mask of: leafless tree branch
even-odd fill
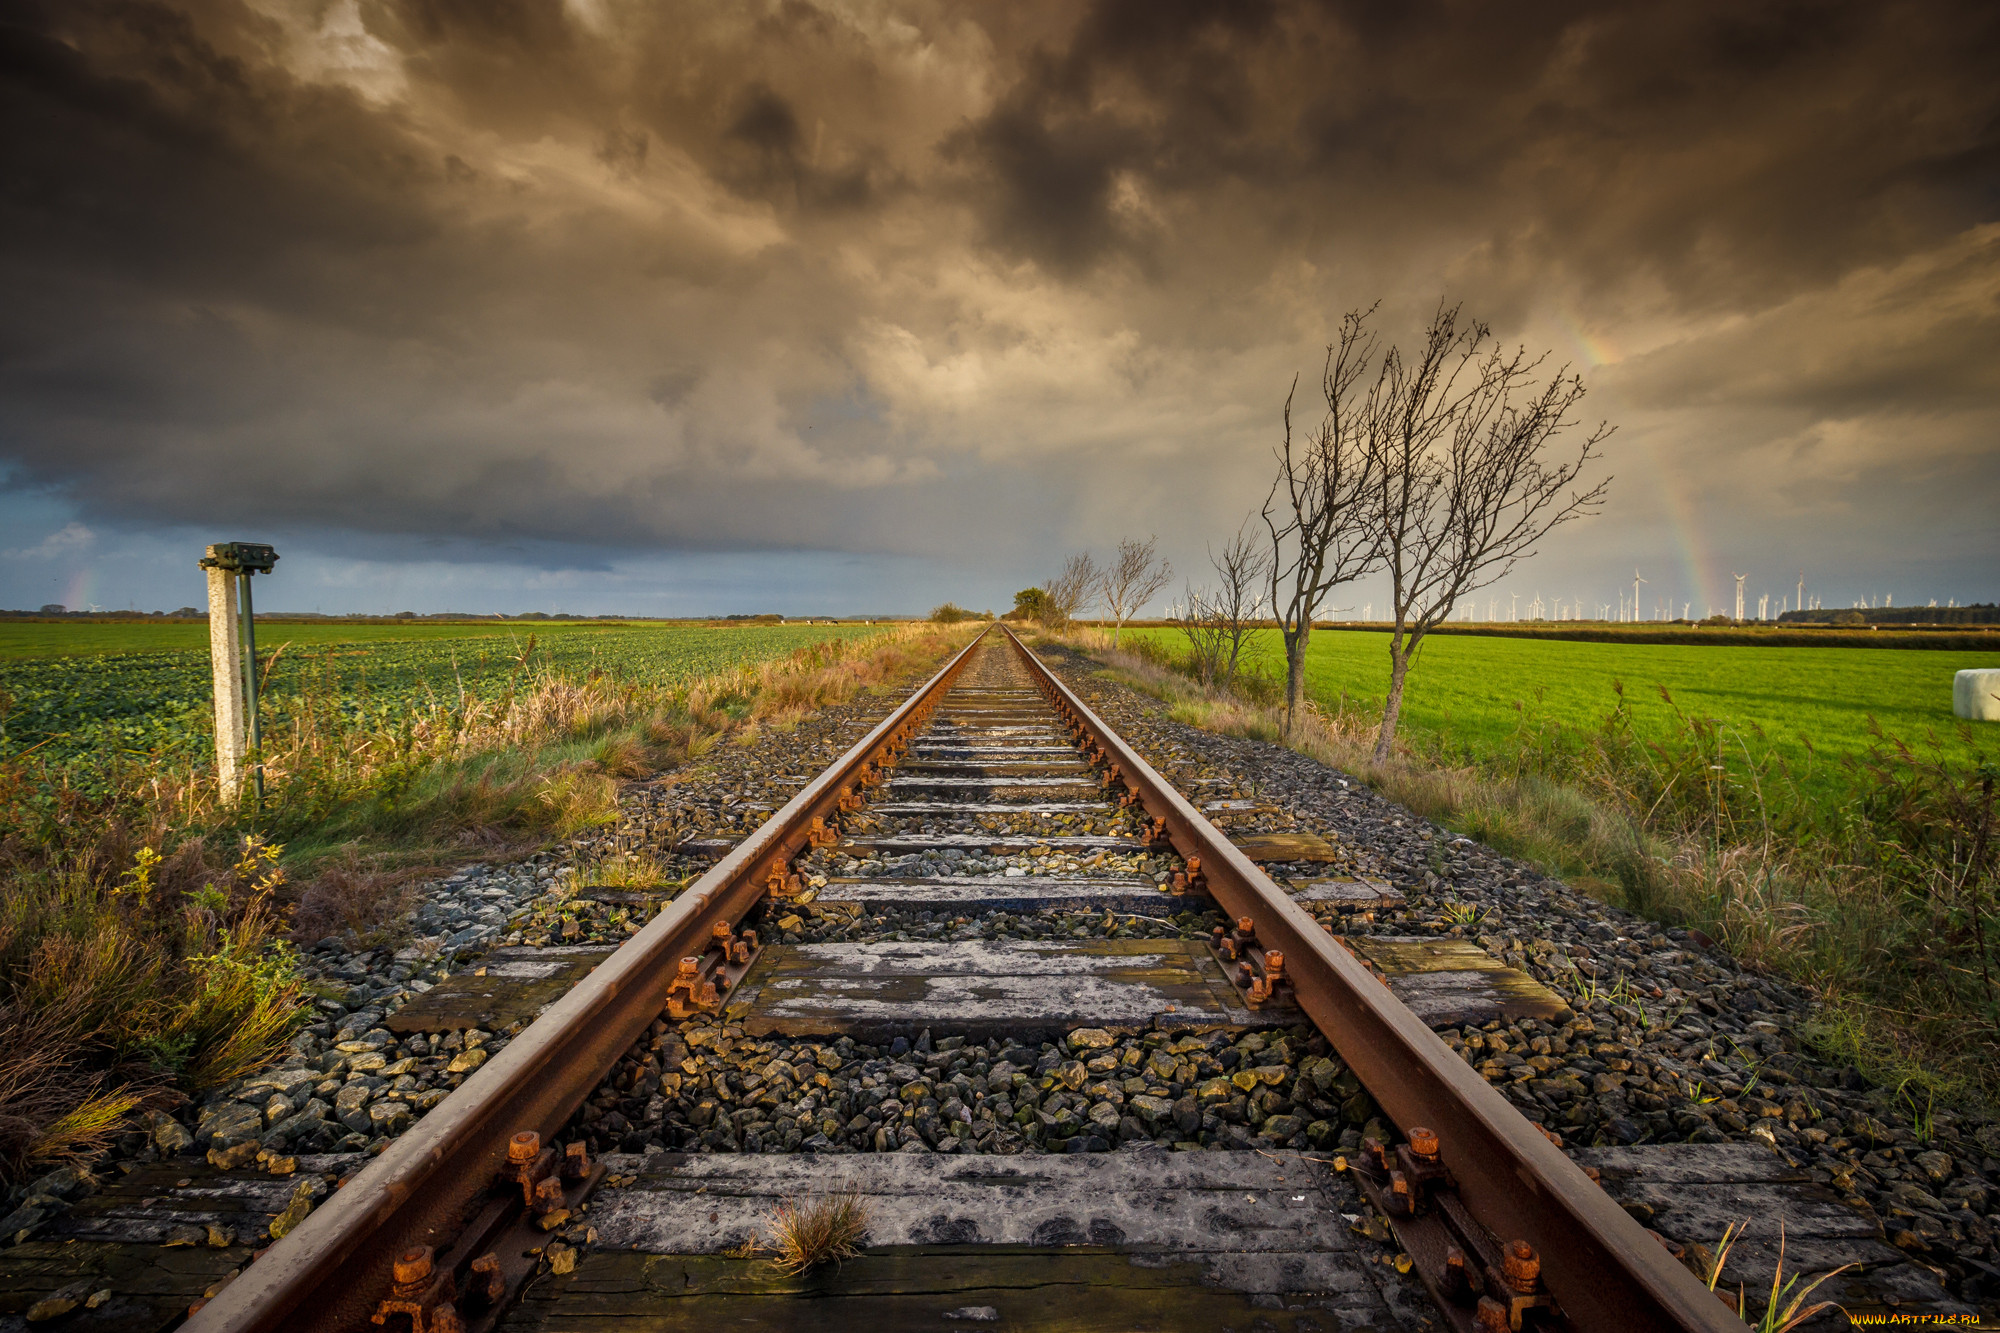
[[[1087,606],[1100,581],[1100,572],[1092,556],[1086,551],[1069,556],[1058,574],[1045,584],[1047,624],[1050,629],[1064,629]]]
[[[1270,560],[1244,524],[1218,553],[1211,548],[1210,561],[1218,576],[1218,589],[1211,602],[1222,629],[1222,646],[1227,656],[1217,653],[1224,691],[1232,689],[1246,636],[1264,612],[1267,596],[1266,580]]]
[[[1196,677],[1206,693],[1215,684],[1226,640],[1226,625],[1217,603],[1217,598],[1206,589],[1189,585],[1185,591],[1185,607],[1179,617],[1179,627],[1189,642],[1191,663]]]
[[[1097,576],[1096,591],[1114,619],[1114,648],[1120,640],[1123,623],[1167,585],[1172,573],[1170,564],[1156,555],[1156,537],[1150,536],[1142,542],[1135,538],[1121,538],[1116,558]]]
[[[1367,499],[1368,519],[1392,585],[1391,680],[1374,758],[1385,760],[1392,750],[1408,669],[1425,635],[1445,620],[1462,597],[1503,577],[1554,527],[1597,510],[1610,482],[1608,477],[1585,491],[1575,486],[1612,431],[1602,422],[1570,454],[1554,463],[1546,457],[1554,442],[1578,426],[1573,411],[1586,393],[1580,379],[1563,366],[1543,383],[1536,378],[1546,357],[1501,348],[1477,320],[1460,327],[1459,308],[1439,306],[1413,362],[1390,348],[1378,386],[1376,450],[1382,458]]]
[[[1270,552],[1266,569],[1272,612],[1278,623],[1286,660],[1285,726],[1289,733],[1303,690],[1305,657],[1314,618],[1333,588],[1362,576],[1379,561],[1380,545],[1375,529],[1365,521],[1365,501],[1375,491],[1382,467],[1374,439],[1381,379],[1365,391],[1360,387],[1376,359],[1376,338],[1366,329],[1372,308],[1345,315],[1337,343],[1329,346],[1321,383],[1327,411],[1318,427],[1302,441],[1294,441],[1291,416],[1296,380],[1286,398],[1277,474],[1260,514],[1268,532]]]

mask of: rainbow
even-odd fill
[[[1650,493],[1657,496],[1669,530],[1682,580],[1678,589],[1662,577],[1641,591],[1657,599],[1677,598],[1673,613],[1678,614],[1678,601],[1690,602],[1695,613],[1705,609],[1710,590],[1721,586],[1716,577],[1715,562],[1696,515],[1696,495],[1684,470],[1674,467],[1657,452],[1661,446],[1651,445],[1642,452],[1650,474]],[[1605,334],[1594,332],[1573,309],[1563,309],[1556,316],[1578,358],[1592,368],[1618,364],[1626,354]],[[1651,602],[1642,602],[1641,618],[1650,612]],[[1619,580],[1622,587],[1629,588],[1629,581]]]
[[[1681,599],[1692,603],[1691,614],[1699,615],[1706,609],[1709,590],[1717,587],[1713,554],[1709,549],[1696,515],[1691,483],[1684,470],[1664,466],[1656,446],[1645,451],[1653,473],[1653,491],[1659,499],[1682,574]],[[1673,590],[1660,586],[1659,593],[1671,595]]]
[[[1564,310],[1558,314],[1558,320],[1572,345],[1578,358],[1593,368],[1620,363],[1625,355],[1605,334],[1593,332],[1573,310]]]
[[[88,610],[96,591],[97,579],[95,568],[86,564],[73,571],[66,585],[61,603],[71,611]]]

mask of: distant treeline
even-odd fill
[[[1778,630],[1749,627],[1670,625],[1652,629],[1637,627],[1622,630],[1612,625],[1598,630],[1580,624],[1570,627],[1521,625],[1440,627],[1433,633],[1633,644],[1673,644],[1769,647],[1864,648],[1904,648],[1963,651],[2000,650],[2000,632],[1974,630],[1967,632],[1932,631],[1884,633],[1870,627]],[[1389,626],[1355,623],[1341,628],[1389,631]]]
[[[1779,622],[1788,624],[1875,625],[1919,626],[1924,625],[2000,625],[2000,604],[1987,603],[1952,607],[1829,608],[1786,612],[1779,617]]]
[[[1962,651],[2000,651],[2000,630],[1920,630],[1889,634],[1867,625],[1777,629],[1754,626],[1706,626],[1690,623],[1523,622],[1503,624],[1460,624],[1440,626],[1432,632],[1438,634],[1631,644],[1660,644],[1851,648],[1907,648]],[[1389,633],[1393,626],[1379,622],[1315,622],[1315,628]],[[1126,628],[1150,627],[1175,628],[1179,622],[1171,620],[1127,621]],[[1273,621],[1257,622],[1262,628],[1275,628]],[[1078,623],[1106,625],[1110,622],[1087,621]]]

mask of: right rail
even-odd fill
[[[1198,857],[1210,893],[1229,915],[1253,917],[1260,943],[1279,949],[1300,1004],[1399,1127],[1425,1126],[1438,1133],[1441,1155],[1476,1219],[1499,1238],[1525,1237],[1540,1254],[1542,1279],[1574,1327],[1591,1330],[1704,1330],[1714,1333],[1741,1333],[1744,1325],[1707,1288],[1390,992],[1007,630],[1037,683],[1057,709],[1097,744],[1120,781],[1138,796],[1184,858]]]

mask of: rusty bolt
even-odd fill
[[[429,1279],[433,1270],[433,1251],[431,1246],[417,1246],[403,1252],[393,1261],[392,1278],[398,1287],[419,1286]]]
[[[1285,962],[1283,952],[1276,950],[1267,950],[1264,957],[1267,978],[1273,984],[1283,979]]]
[[[1510,1333],[1511,1325],[1510,1311],[1507,1306],[1489,1296],[1482,1296],[1479,1300],[1475,1315],[1475,1324],[1485,1333]]]
[[[1430,1159],[1435,1158],[1439,1151],[1439,1139],[1435,1132],[1428,1128],[1419,1126],[1410,1128],[1408,1142],[1412,1152],[1421,1158]]]
[[[1253,919],[1246,915],[1238,918],[1236,924],[1237,930],[1241,933],[1247,935],[1254,934],[1255,930]]]
[[[561,1170],[562,1178],[573,1181],[586,1178],[590,1173],[591,1168],[586,1144],[581,1141],[574,1141],[565,1145]]]
[[[540,1152],[539,1132],[528,1130],[514,1134],[509,1141],[507,1151],[507,1159],[510,1164],[520,1165],[532,1162]]]
[[[538,1182],[529,1205],[531,1212],[539,1216],[563,1207],[565,1202],[561,1181],[556,1176],[549,1176]]]
[[[726,950],[732,939],[733,933],[730,923],[726,921],[717,921],[711,931],[712,941],[720,945]]]
[[[685,980],[691,982],[697,977],[701,960],[697,957],[685,957],[680,961],[677,971],[677,980]]]
[[[1524,1239],[1516,1239],[1506,1246],[1503,1256],[1503,1273],[1509,1285],[1519,1294],[1532,1294],[1538,1290],[1539,1284],[1540,1261],[1536,1251]]]

